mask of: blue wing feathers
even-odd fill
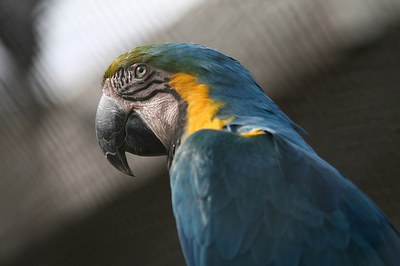
[[[253,242],[251,248],[250,246],[251,258],[253,260],[248,259],[248,261],[257,263],[261,265],[267,265],[271,263],[276,254],[279,243],[279,238],[275,237],[268,233],[269,228],[263,223],[259,228],[257,235]]]
[[[229,204],[233,199],[228,195],[227,188],[223,180],[221,179],[214,188],[214,191],[218,191],[218,193],[211,193],[207,199],[209,203],[210,207],[210,211],[214,213],[218,213],[219,212]]]
[[[171,182],[174,212],[177,222],[180,239],[188,265],[272,265],[276,266],[317,265],[375,265],[396,266],[400,259],[400,243],[399,236],[375,204],[335,169],[316,155],[309,146],[293,141],[298,137],[269,134],[248,138],[242,137],[238,134],[224,131],[202,130],[191,135],[178,150],[171,168]]]
[[[212,225],[214,228],[214,233],[217,234],[216,241],[215,241],[218,249],[221,255],[225,259],[232,259],[238,253],[242,238],[244,235],[245,226],[241,222],[236,209],[234,202],[232,202],[218,214],[220,215],[215,215]],[[229,216],[229,220],[227,219]]]
[[[302,248],[299,244],[301,244],[296,240],[294,241],[289,239],[289,237],[285,236],[281,239],[279,246],[277,250],[277,253],[274,261],[276,266],[277,265],[288,266],[297,265],[300,263]]]
[[[328,244],[328,240],[327,236],[324,231],[324,227],[320,226],[320,227],[308,229],[305,235],[305,241],[307,244],[308,248],[314,252],[319,253],[327,248]]]
[[[331,246],[338,250],[343,250],[347,248],[350,240],[349,230],[343,230],[329,223],[325,223],[327,224],[324,224],[324,234],[327,236],[328,242]]]
[[[271,203],[267,201],[264,206],[262,221],[264,222],[265,227],[269,234],[275,237],[280,237],[287,231],[292,219],[292,217],[288,214],[283,213],[285,212],[280,212],[276,210],[276,209]]]

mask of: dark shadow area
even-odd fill
[[[183,257],[180,251],[175,225],[172,213],[169,186],[169,180],[167,176],[160,176],[159,178],[155,178],[140,190],[129,190],[119,195],[100,210],[89,217],[66,227],[61,231],[38,243],[33,243],[11,261],[2,265],[16,266],[21,265],[131,265],[184,265]]]

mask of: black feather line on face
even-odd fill
[[[169,89],[154,89],[149,95],[142,97],[134,97],[130,95],[122,95],[121,97],[125,100],[136,102],[139,102],[148,100],[155,96],[156,94],[161,93],[171,93],[171,90]]]
[[[122,90],[125,85],[130,83],[132,75],[128,74],[129,70],[122,68],[120,68],[111,78],[112,82],[114,86],[118,91]]]
[[[122,96],[126,96],[133,95],[139,92],[147,89],[151,86],[155,84],[162,84],[163,82],[163,81],[155,79],[153,80],[152,80],[143,86],[141,87],[136,88],[135,87],[136,84],[133,84],[128,87],[125,89],[126,91],[122,93]],[[134,88],[136,89],[130,90],[129,89],[131,88]]]

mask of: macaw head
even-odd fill
[[[194,44],[179,43],[143,46],[120,55],[105,72],[102,84],[102,95],[96,115],[96,132],[99,144],[103,152],[112,165],[122,172],[133,176],[127,162],[125,152],[129,152],[137,155],[148,156],[173,154],[177,145],[193,132],[202,129],[221,129],[234,119],[231,110],[238,105],[228,103],[244,101],[256,93],[262,93],[258,86],[249,86],[249,84],[255,84],[249,72],[235,60],[216,51]]]

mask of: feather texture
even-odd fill
[[[174,213],[176,217],[181,242],[188,265],[273,265],[277,266],[314,265],[398,265],[400,240],[398,235],[376,205],[364,194],[332,167],[307,148],[300,146],[277,134],[268,134],[245,138],[234,132],[210,130],[201,130],[190,136],[178,150],[171,169],[171,183]]]

